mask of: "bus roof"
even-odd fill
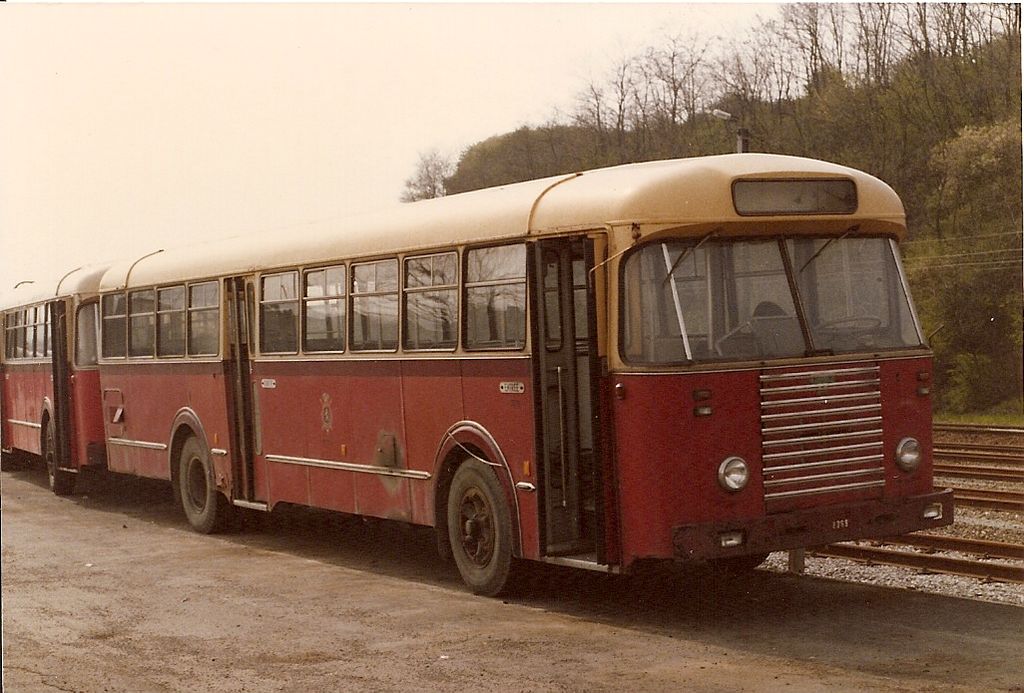
[[[638,223],[686,227],[718,221],[733,221],[753,228],[768,217],[739,217],[733,205],[731,185],[737,179],[847,178],[856,182],[858,207],[854,214],[832,215],[850,226],[864,220],[882,221],[887,231],[901,237],[906,229],[903,205],[889,186],[866,173],[838,165],[805,158],[763,154],[734,154],[717,156],[637,163],[519,183],[401,205],[387,211],[313,223],[157,252],[113,265],[102,280],[102,290],[208,278],[276,268],[471,243],[481,243]],[[806,221],[806,214],[790,219]],[[773,223],[787,218],[772,216]]]
[[[65,271],[60,274],[21,281],[12,287],[5,287],[0,294],[0,311],[47,301],[59,297],[98,293],[102,277],[110,267],[110,263],[97,263]]]

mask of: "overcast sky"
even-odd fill
[[[694,32],[711,36],[739,32],[777,11],[776,5],[727,4],[319,5],[0,5],[0,292],[22,279],[53,274],[88,262],[135,255],[196,240],[292,226],[395,203],[421,152],[435,147],[453,154],[483,138],[547,120],[558,107],[567,112],[589,78],[602,79],[615,60],[653,43],[662,35]]]

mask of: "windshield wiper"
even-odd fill
[[[805,262],[798,271],[799,275],[832,244],[837,241],[843,240],[852,233],[857,230],[857,227],[852,227],[839,237],[835,237],[831,238]]]
[[[719,230],[716,228],[701,238],[699,242],[693,246],[688,247],[685,251],[681,253],[668,269],[666,276],[663,280],[662,285],[668,282],[676,269],[684,259],[697,250]]]

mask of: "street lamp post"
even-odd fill
[[[736,153],[749,153],[750,133],[749,129],[740,125],[736,131]],[[712,114],[715,118],[728,122],[738,122],[738,119],[733,117],[731,113],[718,109],[713,109]]]

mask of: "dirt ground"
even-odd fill
[[[0,473],[2,528],[3,667],[4,691],[413,691],[607,691],[1024,690],[1024,608],[758,571],[733,581],[703,573],[661,573],[631,578],[546,568],[531,570],[520,594],[505,600],[475,597],[464,590],[453,568],[436,557],[430,532],[293,508],[226,535],[201,536],[189,531],[166,485],[124,478],[86,480],[84,492],[66,499],[49,494],[42,471],[19,470]]]

